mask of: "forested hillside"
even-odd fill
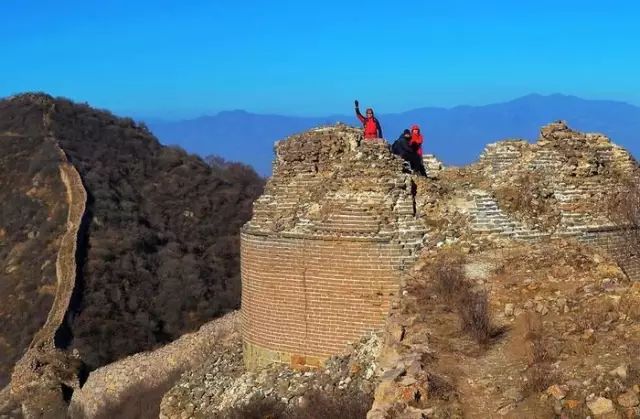
[[[109,113],[63,99],[31,94],[22,95],[0,102],[0,132],[8,132],[25,140],[11,145],[24,153],[31,153],[27,148],[34,138],[46,132],[57,142],[80,173],[89,196],[85,224],[79,244],[79,268],[76,295],[69,310],[70,347],[77,348],[83,360],[93,369],[129,354],[149,349],[169,341],[213,318],[239,306],[239,228],[250,218],[252,201],[261,193],[264,181],[246,166],[214,167],[180,149],[161,146],[145,127],[127,118],[119,118]],[[2,201],[3,213],[10,213],[22,204],[17,198]],[[59,174],[53,168],[45,173],[52,180]],[[11,176],[28,176],[25,172],[16,169]]]

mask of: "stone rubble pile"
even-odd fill
[[[245,371],[242,359],[242,347],[239,340],[232,346],[220,352],[197,369],[183,375],[179,382],[163,397],[160,418],[208,418],[225,417],[229,412],[250,404],[267,400],[282,404],[285,410],[303,407],[310,393],[317,392],[338,397],[342,394],[362,395],[364,397],[372,395],[377,383],[375,372],[377,367],[375,361],[381,346],[380,336],[373,334],[352,345],[350,349],[345,351],[345,355],[331,357],[321,369],[295,370],[281,364],[272,364],[256,372]]]

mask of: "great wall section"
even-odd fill
[[[628,152],[598,134],[582,134],[572,131],[562,122],[543,127],[539,142],[509,141],[489,145],[476,164],[463,168],[462,185],[447,196],[431,197],[424,185],[432,180],[416,179],[404,173],[399,160],[390,154],[385,143],[361,140],[356,130],[342,126],[314,130],[277,144],[274,171],[264,194],[254,205],[254,217],[242,231],[243,329],[246,364],[251,368],[275,361],[297,366],[316,365],[368,331],[381,329],[392,302],[420,249],[429,239],[429,217],[439,217],[419,212],[428,199],[465,217],[466,229],[471,241],[533,241],[554,238],[571,238],[597,246],[616,256],[624,255],[623,228],[614,225],[607,217],[607,208],[603,205],[622,179],[637,167]],[[521,220],[500,207],[493,193],[520,176],[549,190],[549,196],[539,196],[551,206],[541,217],[555,218],[552,223]],[[431,174],[447,180],[447,174],[459,170],[444,168],[431,155],[426,165]],[[640,267],[637,259],[623,258],[620,263],[631,278],[638,278]]]
[[[600,134],[583,134],[570,130],[564,122],[556,122],[543,128],[538,142],[533,144],[522,141],[509,141],[490,144],[482,155],[479,164],[484,175],[496,184],[506,185],[515,178],[526,179],[545,188],[546,196],[540,196],[539,201],[548,200],[548,215],[555,217],[556,225],[548,222],[523,224],[506,213],[489,190],[474,190],[471,227],[474,232],[492,237],[509,238],[519,240],[539,240],[547,238],[569,238],[598,247],[610,254],[618,256],[619,263],[631,279],[640,279],[640,261],[628,253],[625,238],[626,226],[620,226],[609,218],[610,205],[616,193],[637,169],[637,163],[626,150],[614,144],[606,137]]]
[[[384,142],[370,142],[358,144],[358,130],[340,126],[337,130],[320,128],[277,145],[273,176],[268,182],[265,193],[254,203],[254,217],[244,228],[242,234],[242,325],[245,338],[245,360],[249,368],[259,367],[274,361],[300,366],[319,366],[322,361],[341,350],[347,342],[356,340],[365,333],[382,327],[392,299],[398,291],[403,271],[409,267],[417,256],[426,230],[417,222],[411,176],[402,173],[402,164],[390,154]]]
[[[78,172],[71,163],[62,163],[59,168],[60,176],[66,188],[69,207],[66,232],[62,238],[56,264],[57,287],[53,305],[45,324],[33,339],[32,347],[41,345],[54,346],[55,337],[64,322],[75,286],[77,269],[76,260],[78,236],[86,208],[87,195]]]
[[[563,121],[544,126],[536,143],[509,140],[488,145],[478,162],[461,168],[446,168],[432,155],[425,159],[429,180],[404,174],[398,160],[389,153],[384,143],[363,141],[355,130],[342,126],[313,130],[277,143],[273,175],[263,196],[254,204],[254,217],[242,231],[242,326],[245,366],[251,370],[276,362],[299,368],[317,367],[366,333],[386,330],[385,347],[382,352],[379,390],[369,418],[387,417],[390,407],[389,400],[399,400],[407,394],[426,397],[427,374],[419,367],[403,380],[404,387],[396,382],[397,375],[386,378],[403,365],[414,365],[421,356],[420,350],[401,357],[390,342],[402,340],[408,316],[400,314],[398,322],[393,314],[405,305],[406,279],[417,275],[422,266],[412,267],[422,247],[427,253],[451,242],[479,257],[490,249],[508,249],[524,243],[583,243],[614,259],[628,279],[640,279],[640,262],[628,246],[629,227],[610,220],[610,205],[628,180],[637,173],[638,165],[630,154],[601,134],[582,134],[568,128]]]
[[[59,175],[66,189],[66,198],[68,206],[68,213],[66,223],[66,230],[61,239],[56,261],[56,289],[54,300],[44,325],[35,335],[27,351],[15,365],[8,390],[4,391],[6,398],[21,404],[24,417],[40,417],[43,413],[41,409],[43,403],[53,409],[48,414],[57,414],[63,406],[63,387],[79,389],[79,383],[76,375],[79,362],[61,351],[56,341],[57,335],[64,326],[76,284],[78,241],[86,209],[87,195],[80,174],[67,158],[65,153],[52,136],[47,139],[53,144],[58,154],[59,162]],[[43,123],[47,131],[49,126],[48,115],[44,114]],[[65,376],[61,373],[67,368],[71,373]]]
[[[131,356],[92,372],[82,389],[73,379],[62,384],[74,389],[69,414],[77,418],[109,416],[132,404],[155,413],[160,408],[160,418],[203,417],[235,403],[247,403],[254,397],[276,396],[292,407],[303,398],[303,386],[313,387],[315,379],[333,390],[366,389],[374,398],[368,419],[386,418],[400,403],[407,417],[430,417],[434,410],[421,405],[433,397],[434,370],[430,370],[438,340],[429,315],[416,311],[416,305],[426,312],[438,299],[425,302],[416,293],[416,284],[424,285],[420,274],[438,251],[453,245],[467,255],[470,280],[486,283],[485,261],[521,247],[542,256],[545,247],[594,260],[606,273],[607,285],[621,277],[640,280],[640,260],[628,249],[627,227],[609,219],[610,206],[627,180],[637,174],[638,165],[631,155],[602,135],[577,133],[560,121],[543,127],[536,143],[512,140],[489,144],[476,163],[462,167],[446,167],[433,156],[424,156],[429,178],[419,178],[408,172],[400,159],[391,154],[385,141],[363,141],[360,130],[343,125],[315,129],[276,143],[273,173],[262,196],[254,204],[254,216],[241,230],[242,307],[239,312],[210,323],[158,350]],[[56,352],[54,336],[64,320],[74,286],[76,247],[87,196],[78,173],[69,162],[61,164],[60,175],[66,185],[69,204],[68,227],[57,258],[58,292],[47,322],[14,373],[14,394],[21,400],[46,373],[32,369],[44,353]],[[506,323],[526,311],[571,317],[576,324],[586,305],[596,306],[626,299],[616,294],[595,298],[589,284],[580,298],[566,298],[553,288],[554,297],[533,297],[522,304],[498,298],[498,303],[510,307],[499,318]],[[468,380],[453,397],[479,397],[485,389],[476,382],[483,369],[463,371]],[[513,401],[501,401],[499,417],[508,417]],[[579,267],[562,265],[587,284]],[[546,271],[542,272],[552,285],[559,281]],[[525,280],[523,287],[545,287]],[[62,363],[73,363],[73,357],[62,357]],[[432,312],[447,318],[450,312]],[[22,409],[29,416],[29,404]]]

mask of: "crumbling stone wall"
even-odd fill
[[[76,257],[80,229],[86,209],[87,194],[78,171],[69,161],[54,137],[50,135],[47,139],[54,144],[60,159],[59,171],[61,179],[65,186],[68,209],[66,231],[61,238],[56,263],[56,291],[53,303],[45,323],[33,338],[29,348],[15,366],[11,377],[10,390],[11,397],[16,401],[22,403],[22,412],[26,417],[59,416],[64,409],[62,386],[75,389],[79,387],[79,382],[76,374],[80,363],[76,357],[61,351],[55,337],[64,324],[76,283]],[[49,125],[49,116],[45,113],[43,123],[47,129]]]
[[[415,215],[415,187],[410,175],[402,173],[402,162],[391,154],[384,141],[363,141],[359,130],[339,125],[314,130],[277,143],[273,174],[264,193],[254,204],[254,217],[242,230],[242,323],[245,363],[251,368],[273,362],[287,363],[296,366],[316,366],[369,331],[382,329],[393,297],[398,291],[404,274],[415,260],[426,232]]]
[[[630,154],[600,134],[582,134],[569,129],[564,122],[556,122],[542,128],[539,140],[533,144],[517,139],[488,145],[478,163],[462,168],[445,168],[432,155],[426,160],[435,176],[418,180],[403,172],[401,161],[390,153],[384,141],[363,141],[358,130],[341,125],[313,130],[277,143],[273,174],[264,193],[254,204],[254,216],[242,231],[242,312],[245,359],[248,366],[253,367],[274,361],[298,365],[316,365],[367,331],[380,329],[401,283],[422,244],[442,231],[462,231],[464,237],[445,237],[445,241],[470,240],[471,248],[477,248],[478,239],[507,243],[514,240],[535,241],[551,238],[570,238],[602,248],[617,258],[621,266],[630,277],[640,279],[640,262],[626,251],[624,230],[609,219],[606,204],[612,194],[638,167]],[[433,220],[467,220],[452,230],[449,224],[430,223],[417,211],[415,182],[429,182],[423,189],[435,203],[428,216]],[[505,188],[510,190],[514,202],[505,201]],[[467,217],[451,217],[457,212]]]
[[[605,136],[598,134],[584,134],[571,130],[564,122],[558,121],[542,128],[540,137],[534,145],[524,141],[512,140],[490,144],[486,148],[477,166],[490,185],[487,189],[473,191],[474,208],[471,212],[471,227],[474,232],[493,238],[536,240],[551,237],[574,238],[579,241],[600,247],[616,258],[629,277],[640,280],[640,261],[630,253],[625,240],[625,229],[611,221],[608,216],[608,204],[620,186],[638,167],[637,163],[625,149],[614,144]],[[493,191],[514,181],[519,176],[529,176],[533,182],[544,183],[540,188],[551,191],[550,196],[535,196],[536,201],[545,200],[550,203],[548,218],[558,217],[557,223],[528,223],[518,219],[516,214],[510,214],[500,205]]]
[[[432,154],[425,154],[423,157],[423,162],[428,178],[437,178],[444,167],[443,163],[439,160],[438,160],[436,156]]]

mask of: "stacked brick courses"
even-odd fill
[[[277,143],[273,174],[263,194],[254,205],[254,216],[242,231],[242,318],[245,363],[251,368],[273,362],[317,366],[326,358],[341,351],[350,342],[357,340],[365,333],[382,329],[393,298],[399,289],[404,274],[416,259],[426,233],[415,214],[414,185],[410,175],[402,174],[402,162],[391,154],[384,141],[363,141],[359,130],[340,125],[313,130]]]
[[[263,195],[254,203],[254,217],[242,230],[242,277],[243,281],[242,314],[246,364],[252,367],[275,361],[297,365],[316,365],[368,331],[380,329],[407,272],[426,238],[426,231],[416,210],[415,186],[410,175],[402,173],[402,162],[389,153],[387,144],[382,141],[363,141],[358,130],[340,125],[310,131],[277,144],[273,175]],[[606,203],[623,182],[638,168],[630,154],[600,134],[583,134],[571,130],[561,121],[542,128],[539,140],[534,145],[520,139],[488,144],[478,163],[462,169],[444,168],[434,157],[428,156],[432,171],[439,174],[425,181],[434,188],[422,188],[434,202],[429,217],[438,225],[438,216],[445,222],[455,211],[467,216],[462,229],[466,238],[480,243],[487,239],[507,245],[512,240],[535,241],[556,238],[570,238],[598,247],[615,257],[630,278],[640,279],[640,261],[628,252],[624,229],[608,220]],[[528,193],[536,209],[523,216],[502,205],[496,193],[505,186],[515,189],[516,194]],[[518,184],[538,183],[529,191],[519,191]],[[446,221],[441,228],[456,234]]]
[[[436,156],[432,154],[425,154],[423,157],[423,162],[428,178],[437,178],[444,167],[443,163],[439,160],[438,160]]]
[[[628,252],[624,229],[613,224],[607,217],[608,202],[622,182],[638,168],[637,163],[627,151],[611,142],[607,137],[599,134],[583,134],[569,129],[564,122],[559,121],[543,127],[538,142],[532,145],[524,141],[505,141],[488,145],[478,164],[480,172],[485,174],[491,182],[491,189],[510,182],[516,175],[535,174],[550,186],[560,215],[560,223],[544,231],[539,225],[532,226],[519,221],[501,209],[491,190],[478,190],[473,191],[475,207],[471,212],[471,228],[475,233],[495,238],[535,240],[547,237],[559,237],[572,238],[601,248],[617,258],[621,266],[631,278],[640,279],[640,261]]]

